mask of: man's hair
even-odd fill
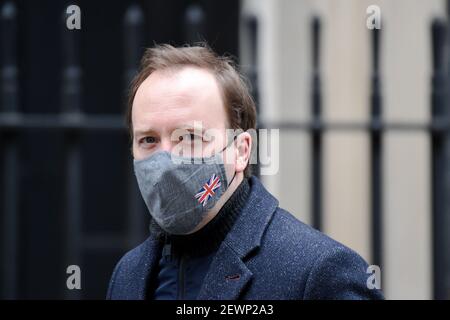
[[[240,74],[231,57],[219,56],[206,45],[175,47],[167,44],[163,44],[146,49],[141,61],[140,69],[138,73],[132,81],[128,97],[128,104],[126,114],[126,119],[130,134],[131,139],[133,139],[132,108],[134,97],[139,87],[144,81],[149,76],[155,71],[160,70],[167,70],[180,69],[184,67],[191,66],[207,70],[214,75],[220,89],[224,106],[226,110],[228,123],[229,127],[233,129],[241,129],[245,131],[256,128],[256,110],[255,105],[244,77]],[[251,173],[249,164],[243,173],[247,178]]]

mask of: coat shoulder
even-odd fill
[[[358,253],[344,245],[302,222],[287,211],[281,208],[277,208],[274,213],[261,242],[258,264],[264,264],[264,261],[270,261],[270,268],[273,277],[277,278],[278,284],[283,283],[293,289],[293,295],[286,298],[305,299],[381,299],[382,295],[380,290],[367,290],[367,284],[368,274],[366,273],[368,264]]]
[[[282,242],[283,246],[287,250],[295,249],[296,251],[300,249],[303,254],[312,258],[315,259],[327,251],[342,250],[347,250],[358,256],[358,254],[344,245],[333,239],[323,233],[304,223],[287,211],[281,208],[277,208],[274,214],[270,224],[267,229],[265,237],[265,242],[268,244],[272,243],[275,244]]]

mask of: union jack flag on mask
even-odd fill
[[[215,190],[219,188],[221,185],[220,180],[221,179],[215,175],[217,174],[213,174],[210,179],[206,182],[195,196],[196,199],[198,199],[198,202],[205,206],[210,198],[215,195]]]

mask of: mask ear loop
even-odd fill
[[[225,150],[236,140],[237,136],[236,135],[233,137],[233,141],[232,141],[223,148],[220,152],[223,152]],[[234,174],[227,187],[229,187],[234,179],[236,175],[236,171],[234,171]]]
[[[234,173],[233,177],[228,184],[228,186],[231,185],[231,184],[234,179],[236,175],[236,171],[234,171]]]
[[[225,146],[219,153],[221,153],[225,150],[236,140],[237,136],[234,136],[233,139],[233,141],[232,141]]]

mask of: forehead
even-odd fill
[[[134,131],[151,129],[154,130],[174,129],[180,126],[197,121],[201,121],[204,126],[221,128],[225,126],[226,118],[226,114],[220,89],[214,75],[207,70],[194,67],[183,67],[182,69],[170,70],[161,70],[153,72],[141,85],[137,91],[133,102],[132,117]]]

